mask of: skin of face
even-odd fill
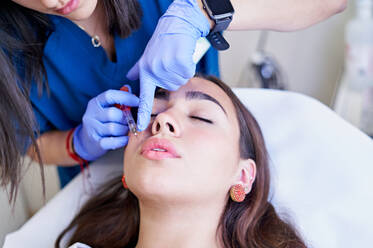
[[[94,11],[97,5],[97,0],[78,0],[79,2],[78,7],[73,11],[64,16],[56,11],[66,6],[71,0],[11,0],[14,2],[22,6],[42,13],[47,14],[57,15],[65,17],[72,21],[77,21],[84,20],[90,17]]]
[[[255,163],[252,159],[244,160],[240,159],[239,150],[239,127],[234,107],[230,99],[218,86],[211,82],[200,78],[194,78],[175,92],[169,92],[169,100],[163,100],[155,98],[152,114],[156,114],[152,119],[148,128],[136,137],[130,134],[130,140],[125,150],[124,163],[124,169],[127,184],[132,192],[141,200],[157,203],[161,202],[189,204],[195,202],[201,203],[210,202],[224,203],[227,199],[229,190],[233,184],[240,183],[248,186],[247,194],[251,187],[250,177],[255,177]],[[158,138],[165,139],[172,143],[178,154],[179,158],[168,158],[160,160],[153,160],[145,157],[141,153],[144,142],[152,138]],[[206,94],[216,99],[225,110],[227,114],[214,102],[200,99],[186,100],[185,94],[191,91],[198,91]],[[195,117],[209,120],[214,123],[208,123]]]

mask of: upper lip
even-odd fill
[[[156,138],[151,138],[147,140],[146,140],[142,146],[141,153],[142,154],[145,152],[155,149],[160,149],[167,150],[164,152],[167,152],[171,154],[175,157],[180,157],[180,156],[174,146],[170,141],[166,139]]]

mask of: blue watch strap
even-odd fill
[[[214,48],[221,51],[226,50],[230,47],[229,43],[227,42],[221,33],[222,32],[213,32],[215,33],[211,33],[206,37]]]
[[[208,9],[207,3],[204,2],[206,1],[202,1],[204,10],[206,11],[209,16],[215,23],[215,25],[206,38],[208,39],[213,47],[218,50],[227,50],[230,46],[228,42],[226,41],[221,32],[227,29],[232,20],[233,12],[229,12],[219,16],[220,15],[215,15],[209,10]]]

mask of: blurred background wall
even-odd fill
[[[337,82],[338,82],[342,72],[344,61],[344,32],[345,24],[354,13],[352,1],[344,12],[334,16],[325,21],[304,30],[289,33],[275,32],[269,32],[265,50],[275,57],[277,61],[281,66],[285,74],[288,84],[288,89],[294,91],[306,94],[318,99],[327,105],[331,102]],[[225,36],[231,45],[230,49],[220,53],[221,78],[234,87],[247,87],[240,79],[243,70],[248,70],[248,63],[250,58],[257,46],[260,31],[236,31],[234,32],[225,32]]]
[[[269,32],[267,43],[265,50],[274,56],[282,68],[288,83],[289,90],[306,94],[318,99],[328,105],[332,102],[335,89],[343,68],[344,58],[344,26],[353,13],[353,6],[349,6],[345,11],[323,22],[305,30],[289,33]],[[9,207],[5,191],[0,191],[0,246],[2,246],[6,233],[16,230],[44,204],[43,200],[39,167],[33,163],[25,174],[17,202],[14,210]],[[251,56],[256,47],[260,31],[241,31],[239,32],[226,32],[225,36],[231,45],[230,50],[220,53],[221,76],[224,81],[234,87],[247,87],[247,82],[240,80],[242,73],[246,70]],[[46,185],[47,191],[46,202],[60,190],[55,166],[46,166]]]

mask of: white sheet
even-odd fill
[[[324,248],[365,247],[371,246],[373,211],[373,182],[371,178],[373,174],[373,141],[361,132],[343,120],[328,108],[316,100],[300,94],[280,91],[257,89],[235,89],[236,93],[244,103],[252,112],[261,126],[267,145],[271,159],[273,203],[278,211],[288,213],[299,228],[310,247]],[[87,195],[82,194],[82,177],[78,176],[20,229],[13,233],[7,235],[4,247],[52,247],[56,237],[70,221],[83,202],[87,199]],[[122,151],[113,151],[91,165],[92,181],[94,185],[98,185],[107,178],[121,173],[122,165]]]

